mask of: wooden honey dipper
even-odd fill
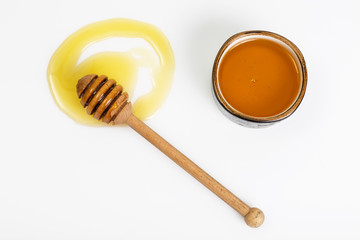
[[[101,120],[106,123],[121,124],[126,123],[186,171],[219,197],[244,217],[247,224],[251,227],[258,227],[264,222],[264,214],[259,208],[251,208],[232,193],[213,178],[188,158],[179,151],[160,136],[144,123],[132,114],[132,106],[128,99],[128,94],[124,92],[121,85],[117,85],[115,80],[109,79],[103,75],[99,76],[92,74],[85,76],[79,80],[76,87],[78,96],[81,100],[82,106],[86,108],[87,113],[94,116],[97,120]]]

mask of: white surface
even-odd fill
[[[360,239],[360,184],[359,123],[360,9],[358,1],[148,1],[139,1],[1,1],[0,30],[1,101],[0,148],[0,239],[267,239]],[[173,86],[168,99],[160,111],[146,123],[250,205],[261,208],[266,213],[266,221],[260,229],[249,229],[238,214],[129,128],[91,128],[76,124],[58,109],[50,94],[46,78],[46,68],[52,53],[67,36],[81,27],[93,22],[114,17],[131,18],[151,23],[159,27],[170,39],[176,59],[176,69]],[[281,123],[267,129],[253,130],[236,125],[224,117],[216,107],[211,96],[210,79],[213,60],[222,43],[234,33],[253,29],[261,29],[276,32],[292,40],[302,51],[307,62],[309,78],[307,92],[300,107],[293,116]]]

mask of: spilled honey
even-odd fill
[[[283,46],[272,40],[257,38],[249,39],[234,46],[225,52],[219,64],[218,77],[219,87],[222,95],[230,106],[243,114],[254,117],[271,117],[282,113],[290,107],[298,97],[301,86],[301,74],[294,58],[290,52]]]
[[[148,118],[157,111],[165,100],[171,87],[174,70],[174,56],[169,42],[163,33],[158,29],[152,25],[133,20],[125,19],[111,19],[91,24],[82,28],[68,37],[59,47],[53,55],[49,63],[47,75],[50,88],[55,101],[61,110],[63,111],[74,120],[82,124],[91,125],[101,125],[102,123],[88,115],[81,105],[76,93],[76,85],[79,79],[88,74],[106,75],[113,79],[117,80],[129,94],[131,100],[137,83],[139,68],[150,68],[152,88],[151,91],[137,98],[133,103],[133,114],[142,120]],[[101,52],[93,55],[78,63],[82,53],[86,48],[95,43],[112,37],[135,38],[143,39],[149,43],[153,49],[158,59],[153,57],[153,51],[140,47],[131,49],[125,52]]]

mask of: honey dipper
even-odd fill
[[[264,214],[259,208],[251,208],[213,178],[183,154],[165,140],[144,123],[132,114],[132,106],[128,99],[128,94],[124,92],[121,85],[117,85],[115,80],[109,79],[103,75],[99,76],[94,74],[83,76],[77,83],[77,93],[81,101],[82,106],[86,108],[87,113],[94,116],[97,120],[101,120],[106,123],[121,124],[126,123],[186,171],[219,197],[245,218],[245,222],[251,227],[258,227],[264,222]]]

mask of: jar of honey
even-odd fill
[[[303,98],[305,93],[307,82],[307,73],[305,61],[303,56],[299,49],[289,40],[277,34],[264,31],[248,31],[236,34],[228,39],[219,50],[214,63],[212,77],[212,83],[216,102],[221,111],[229,118],[235,122],[244,126],[256,128],[269,126],[288,117],[297,109]]]

